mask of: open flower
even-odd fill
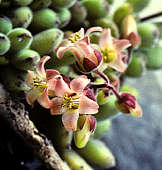
[[[101,50],[101,52],[103,56],[103,62],[100,68],[101,71],[103,71],[107,68],[110,67],[116,70],[116,71],[123,72],[126,70],[126,65],[124,61],[124,57],[125,57],[123,52],[121,51],[127,48],[132,45],[128,42],[130,41],[125,39],[119,40],[116,39],[111,36],[111,32],[110,29],[104,29],[101,34],[99,42],[99,46]]]
[[[50,101],[48,95],[52,95],[54,92],[53,88],[54,89],[56,82],[55,78],[54,80],[53,78],[58,74],[60,74],[55,70],[46,70],[45,72],[44,65],[50,58],[49,56],[44,56],[39,62],[36,67],[36,72],[32,71],[28,71],[28,75],[26,81],[27,84],[30,88],[30,90],[26,92],[26,99],[28,103],[28,104],[33,105],[36,99],[40,104],[41,105],[46,108],[49,108],[49,103]]]
[[[124,19],[122,23],[122,37],[128,39],[132,45],[134,47],[135,47],[139,46],[140,42],[140,37],[137,31],[137,26],[135,18],[134,19],[133,15],[127,15]]]
[[[90,40],[88,36],[91,32],[96,31],[102,31],[102,28],[100,27],[93,27],[89,29],[88,29],[86,33],[87,34],[84,34],[84,30],[82,27],[80,31],[73,34],[67,39],[64,40],[56,51],[57,51],[57,56],[60,60],[63,57],[64,53],[68,50],[72,52],[75,57],[79,68],[82,72],[86,72],[86,73],[91,71],[98,67],[102,60],[102,56],[100,52],[91,46],[93,45],[90,44]]]
[[[136,99],[132,94],[128,93],[123,93],[120,95],[120,99],[117,100],[116,103],[115,103],[117,107],[122,113],[129,114],[136,117],[141,117],[142,115],[142,110],[138,103],[137,103]]]
[[[64,126],[66,129],[67,130],[73,130],[73,131],[77,130],[77,123],[79,116],[79,114],[94,114],[98,112],[98,105],[95,101],[88,97],[87,98],[87,91],[88,90],[84,91],[85,87],[89,84],[90,80],[85,76],[83,75],[76,78],[71,81],[70,80],[69,86],[63,79],[61,75],[57,77],[57,82],[55,86],[55,91],[56,97],[54,97],[51,101],[50,105],[51,113],[52,115],[56,115],[63,114],[62,119]]]

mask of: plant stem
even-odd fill
[[[162,16],[162,12],[160,12],[153,14],[142,18],[141,17],[140,22],[143,22],[154,18]]]
[[[132,59],[132,55],[133,49],[134,48],[130,47],[128,49],[128,56],[127,63],[129,66],[129,62],[130,63]]]
[[[107,76],[105,74],[98,70],[96,70],[96,73],[105,80],[107,84],[109,84],[109,80]]]
[[[112,91],[119,100],[122,98],[120,96],[116,89],[112,86],[109,85],[108,87],[107,85],[108,89],[112,90]]]

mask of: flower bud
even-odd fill
[[[118,8],[117,9],[114,13],[113,19],[115,23],[119,26],[121,26],[121,24],[123,20],[125,17],[126,16],[133,13],[133,11],[132,6],[128,3],[124,3],[123,5]]]
[[[133,47],[135,47],[139,46],[140,42],[140,36],[138,34],[137,29],[137,25],[135,20],[133,16],[134,15],[127,15],[124,19],[122,23],[122,34],[123,38],[124,38],[128,39]]]
[[[96,119],[89,115],[82,115],[84,116],[80,116],[78,120],[78,128],[76,132],[74,132],[74,139],[75,143],[78,148],[83,148],[87,143],[90,137],[91,133],[93,133],[94,130],[96,126]]]
[[[116,103],[115,101],[116,106],[122,113],[129,114],[136,117],[141,117],[142,115],[142,111],[136,100],[136,99],[132,94],[128,93],[123,93],[120,95],[120,99],[117,99]]]

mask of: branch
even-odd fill
[[[160,12],[153,14],[142,18],[141,17],[140,22],[143,22],[154,18],[162,16],[162,12]]]
[[[47,168],[48,169],[66,170],[70,170],[68,166],[63,161],[55,150],[51,142],[44,135],[40,133],[29,118],[28,113],[25,109],[25,106],[21,102],[17,100],[12,98],[8,92],[3,88],[2,84],[0,84],[0,115],[4,117],[10,124],[15,131],[23,138],[25,143],[29,146],[38,158],[41,159]]]

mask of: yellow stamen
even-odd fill
[[[47,87],[47,83],[46,82],[41,80],[37,75],[33,80],[34,80],[34,85],[33,83],[34,87],[32,88],[38,88],[43,90]]]
[[[67,39],[73,43],[77,41],[81,38],[78,32],[77,32],[73,34]]]
[[[65,107],[69,109],[78,109],[79,107],[79,98],[81,97],[69,96],[66,94],[63,99],[63,102],[62,107]]]
[[[104,49],[101,49],[102,55],[103,55],[103,59],[105,63],[108,63],[114,60],[115,58],[116,60],[117,55],[116,50],[106,49],[108,48]]]

